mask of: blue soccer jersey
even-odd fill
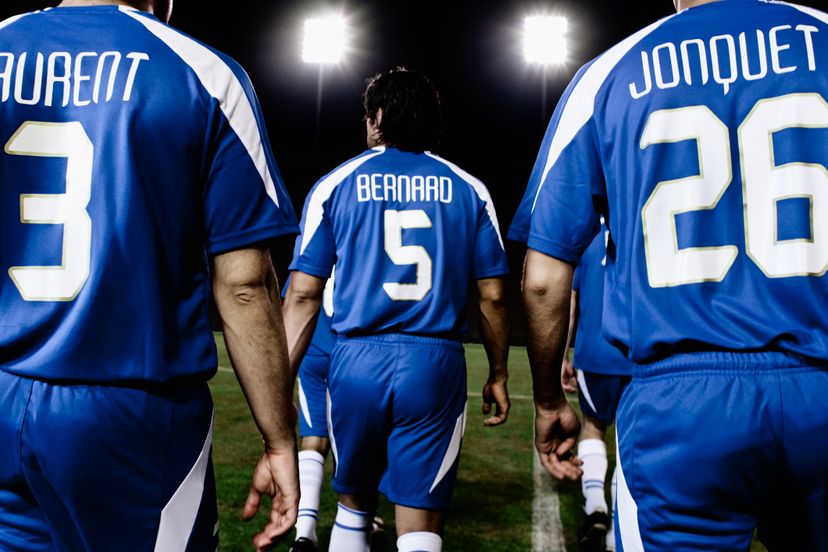
[[[578,292],[579,311],[573,363],[577,369],[592,373],[612,375],[631,375],[631,366],[629,361],[623,354],[604,339],[602,331],[602,322],[604,306],[604,269],[606,262],[606,242],[609,233],[602,229],[585,251],[573,278],[573,290]]]
[[[336,262],[335,277],[333,329],[339,334],[354,335],[391,332],[457,338],[463,329],[468,290],[471,280],[507,275],[508,268],[494,207],[486,187],[479,181],[455,165],[433,154],[404,152],[393,148],[378,147],[367,151],[342,165],[316,184],[307,198],[291,269],[327,279]]]
[[[633,35],[583,68],[569,87],[552,120],[510,235],[537,250],[575,265],[599,229],[599,217],[606,214],[610,233],[607,262],[604,334],[636,363],[653,361],[677,352],[766,350],[823,360],[828,358],[828,283],[824,278],[828,262],[828,15],[810,8],[759,0],[727,0],[706,4],[665,18]]]
[[[209,375],[216,367],[216,354],[207,314],[210,285],[207,256],[249,246],[299,229],[269,146],[259,105],[247,76],[236,62],[169,27],[151,15],[121,6],[58,8],[15,17],[0,24],[0,137],[4,146],[0,164],[0,369],[19,375],[71,381],[163,381],[182,376]]]

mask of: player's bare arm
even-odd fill
[[[493,403],[496,412],[483,423],[488,427],[500,425],[507,421],[510,405],[507,386],[508,376],[509,326],[506,298],[505,278],[478,279],[477,285],[480,298],[479,303],[482,338],[489,363],[489,377],[483,389],[483,415],[491,414]]]
[[[576,376],[575,368],[567,353],[574,347],[577,334],[579,311],[578,292],[573,290],[571,295],[570,306],[570,314],[568,336],[561,367],[561,383],[564,390],[569,393],[577,393]]]
[[[284,302],[285,327],[290,358],[291,373],[294,380],[302,359],[312,339],[316,325],[317,317],[321,304],[326,280],[295,270],[292,274]]]
[[[213,262],[213,288],[217,307],[222,320],[225,341],[230,359],[257,425],[264,439],[265,451],[255,470],[249,495],[243,511],[243,518],[250,519],[256,513],[263,493],[273,498],[269,522],[253,540],[258,549],[263,549],[296,524],[299,492],[295,437],[293,429],[292,382],[288,361],[288,352],[280,304],[278,300],[278,284],[268,249],[237,250],[216,256]]]
[[[573,409],[568,403],[561,385],[560,368],[565,349],[569,318],[569,307],[573,270],[568,264],[529,248],[525,259],[522,290],[527,319],[527,348],[532,371],[535,409],[535,443],[543,465],[557,479],[576,479],[581,476],[580,461],[571,455],[580,429],[580,424]]]

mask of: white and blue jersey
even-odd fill
[[[576,368],[586,372],[609,375],[627,376],[631,375],[631,366],[629,361],[620,351],[605,340],[602,333],[602,324],[604,305],[604,267],[606,260],[606,231],[601,231],[585,251],[573,278],[573,290],[578,293],[578,321],[573,362]]]
[[[635,363],[648,363],[674,354],[704,351],[770,351],[818,362],[828,357],[828,286],[824,277],[828,262],[828,15],[810,8],[759,0],[724,0],[685,10],[641,30],[584,67],[567,90],[550,124],[510,236],[543,253],[575,265],[599,229],[599,217],[606,214],[609,233],[603,334]]]
[[[828,476],[828,416],[826,408],[828,341],[828,281],[828,96],[828,15],[813,9],[764,0],[721,0],[684,10],[636,33],[580,70],[563,99],[551,123],[511,235],[541,252],[575,265],[598,231],[600,216],[605,215],[610,233],[607,249],[603,334],[633,361],[633,379],[622,396],[617,413],[618,460],[617,545],[624,552],[747,550],[756,530],[769,549],[828,550]]]
[[[138,381],[161,382],[180,377],[211,375],[217,362],[207,311],[210,283],[207,257],[297,231],[295,216],[270,149],[260,109],[248,77],[236,62],[171,28],[152,16],[123,6],[53,8],[0,22],[0,162],[0,370],[32,378],[91,382]]]
[[[464,328],[464,313],[471,280],[502,276],[509,272],[495,212],[489,192],[481,182],[455,165],[433,154],[404,152],[393,148],[378,147],[367,151],[347,162],[319,181],[311,191],[306,202],[291,269],[326,279],[336,263],[335,278],[333,329],[337,334],[350,336],[383,333],[400,333],[458,339]]]

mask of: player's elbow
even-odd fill
[[[505,280],[502,278],[493,278],[478,281],[478,288],[481,304],[485,304],[497,308],[505,308],[507,300]]]

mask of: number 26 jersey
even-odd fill
[[[575,264],[598,230],[600,214],[606,214],[609,234],[603,328],[605,336],[637,363],[651,362],[675,353],[705,351],[773,351],[818,360],[828,359],[828,216],[828,15],[811,8],[758,0],[725,0],[685,10],[641,30],[584,67],[567,90],[551,122],[510,236],[544,253]]]

